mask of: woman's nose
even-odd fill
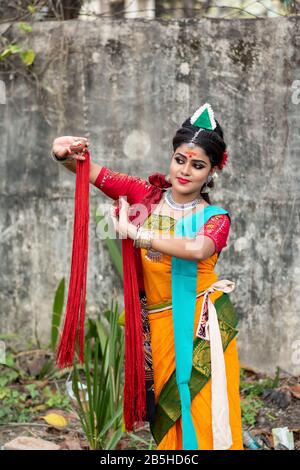
[[[190,170],[189,167],[190,166],[188,161],[182,168],[182,173],[186,175],[188,175]]]

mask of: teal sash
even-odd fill
[[[183,450],[195,450],[199,449],[194,425],[191,414],[191,399],[189,387],[189,382],[191,377],[193,344],[194,321],[196,302],[197,274],[197,261],[182,259],[183,258],[172,257],[172,312],[174,332],[176,373],[176,380],[179,392],[181,404]],[[178,220],[175,226],[174,234],[179,237],[185,237],[194,238],[196,234],[211,216],[222,214],[229,214],[226,210],[218,206],[210,205],[205,207],[200,211],[189,215]]]

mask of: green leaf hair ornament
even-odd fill
[[[217,127],[214,117],[214,112],[210,104],[209,103],[205,103],[197,109],[190,119],[191,124],[204,129],[213,130]]]
[[[197,109],[190,119],[190,123],[195,126],[200,128],[194,135],[191,141],[187,145],[192,149],[195,145],[195,141],[198,135],[202,130],[206,129],[211,130],[215,130],[216,124],[214,117],[214,113],[210,104],[209,103],[205,103]]]
[[[214,130],[217,126],[214,116],[214,111],[209,103],[205,103],[197,109],[190,119],[190,123],[195,126],[200,128],[194,135],[191,141],[186,145],[190,148],[195,148],[195,141],[199,133],[205,129],[210,130]],[[226,149],[223,154],[222,160],[218,166],[220,170],[226,165],[228,158],[228,153]]]

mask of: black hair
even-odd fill
[[[223,131],[218,121],[215,118],[216,128],[213,130],[204,129],[200,131],[197,136],[193,141],[198,146],[202,148],[209,159],[212,166],[218,166],[222,160],[224,151],[226,150],[226,143],[224,142]],[[199,127],[195,126],[190,123],[190,117],[187,120],[183,122],[181,126],[177,131],[173,139],[173,147],[174,153],[181,144],[190,142],[197,131],[199,131]],[[209,203],[211,203],[207,192],[200,195]],[[214,185],[213,179],[206,185],[213,189]],[[201,194],[202,187],[200,191]]]

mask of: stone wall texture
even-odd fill
[[[92,160],[115,170],[146,178],[155,171],[167,172],[172,151],[172,138],[177,128],[201,103],[210,102],[224,130],[230,159],[211,194],[211,202],[230,211],[232,224],[227,246],[221,254],[216,270],[220,277],[236,281],[236,288],[230,295],[240,317],[238,344],[241,363],[272,374],[278,366],[292,374],[300,374],[300,324],[299,317],[300,279],[299,199],[300,177],[300,20],[296,16],[287,18],[228,20],[213,19],[168,21],[126,20],[110,20],[51,22],[35,23],[31,34],[21,33],[16,26],[0,25],[0,33],[9,38],[19,35],[22,41],[36,51],[36,59],[29,73],[18,63],[8,72],[5,65],[1,65],[0,79],[7,98],[0,103],[0,198],[1,250],[0,293],[0,334],[16,334],[23,343],[37,337],[43,342],[48,342],[54,292],[62,276],[68,281],[71,255],[75,176],[49,158],[52,140],[59,135],[87,136],[91,141]],[[111,201],[96,188],[91,186],[91,215],[87,299],[87,313],[91,316],[99,315],[115,296],[122,305],[122,285],[114,269],[104,242],[97,235],[94,213],[97,208],[104,211]]]

